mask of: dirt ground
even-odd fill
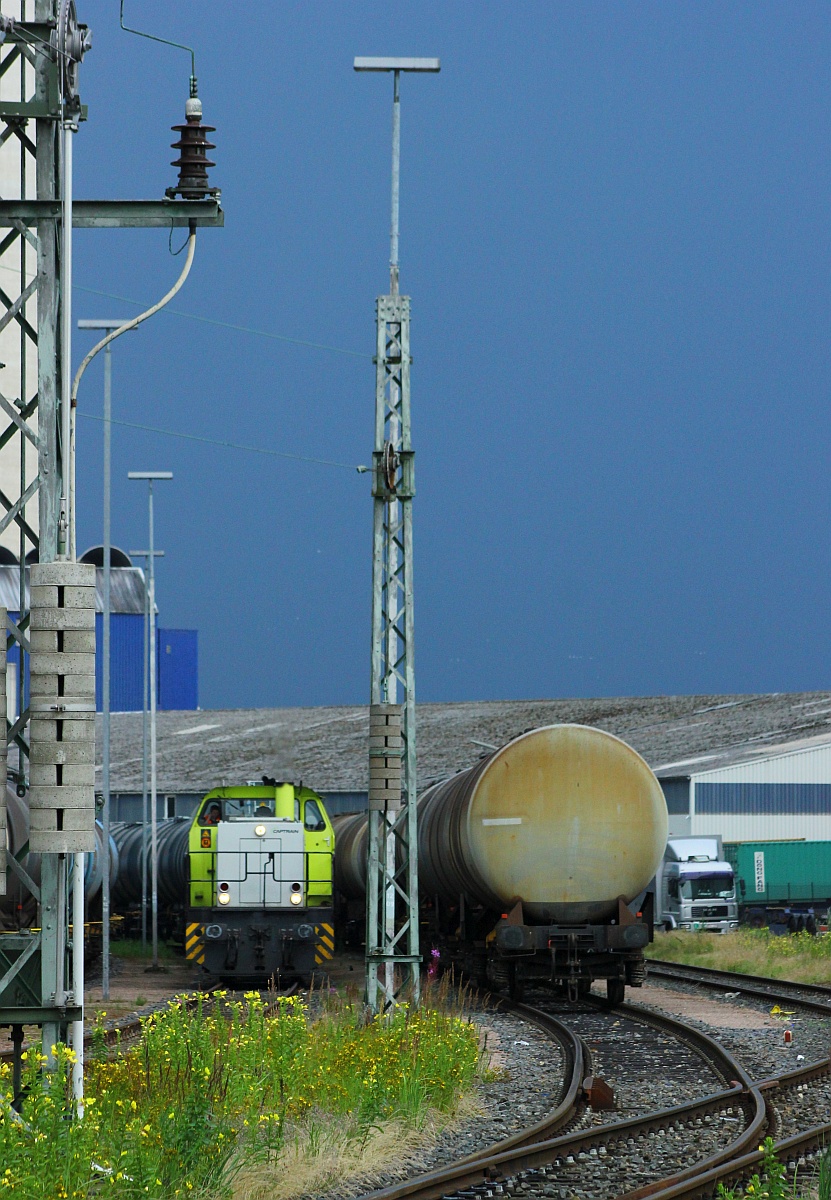
[[[730,998],[700,996],[653,985],[647,984],[640,988],[627,990],[627,999],[633,1002],[659,1007],[674,1016],[693,1019],[717,1028],[746,1029],[781,1028],[782,1020],[751,1008],[734,1005]]]
[[[100,963],[92,969],[85,993],[85,1014],[87,1026],[93,1023],[101,1011],[105,1012],[107,1021],[126,1017],[140,1009],[160,1003],[174,995],[195,990],[200,984],[200,977],[192,966],[177,958],[163,960],[160,973],[148,971],[146,960],[114,957],[111,964],[109,1001],[103,1001]],[[648,984],[641,988],[628,990],[627,999],[661,1008],[675,1016],[694,1019],[718,1029],[771,1029],[781,1026],[781,1020],[753,1009],[734,1005],[729,997],[701,996]],[[327,974],[318,976],[314,983],[318,987],[354,988],[359,995],[363,989],[363,958],[358,954],[338,954]],[[0,1051],[10,1048],[7,1029],[0,1032]],[[27,1029],[27,1041],[30,1033],[36,1037],[36,1031]],[[604,994],[604,989],[598,985],[597,994]]]

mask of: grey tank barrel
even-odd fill
[[[25,798],[20,798],[14,788],[6,787],[8,853],[14,856],[34,882],[39,885],[41,872],[40,854],[28,852],[29,832],[29,811]],[[0,928],[26,928],[36,924],[37,906],[32,896],[10,869],[7,875],[7,893],[0,897]],[[98,896],[102,886],[104,837],[102,824],[99,819],[95,824],[95,849],[85,856],[84,885],[85,901],[87,905]],[[111,879],[118,879],[119,857],[115,842],[110,838],[110,867]]]
[[[608,920],[616,910],[619,896],[631,900],[647,886],[664,854],[668,822],[666,804],[658,781],[644,760],[623,741],[603,731],[580,725],[556,725],[528,731],[465,770],[427,789],[418,801],[419,886],[421,894],[456,901],[462,893],[497,913],[521,900],[527,921],[581,923]],[[335,881],[345,896],[363,896],[366,865],[366,813],[336,821]]]
[[[158,860],[158,893],[160,902],[172,904],[181,903],[185,895],[188,878],[188,839],[191,823],[191,818],[180,817],[157,821]],[[115,907],[141,903],[142,892],[143,824],[115,822],[111,826],[111,833],[119,853],[119,872],[117,882],[111,891]],[[146,833],[149,879],[150,853],[150,829]]]

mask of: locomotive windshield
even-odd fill
[[[273,798],[265,797],[256,797],[252,798],[228,798],[211,800],[199,816],[198,825],[208,826],[217,824],[221,821],[232,821],[236,819],[247,819],[259,817],[273,817],[275,813],[275,802]],[[299,819],[299,802],[295,799],[294,806],[295,810],[294,819]]]

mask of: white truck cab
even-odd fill
[[[675,928],[724,932],[738,928],[738,906],[733,868],[724,858],[721,836],[670,837],[656,877],[657,923],[663,923],[667,929]]]

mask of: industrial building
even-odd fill
[[[143,708],[146,592],[144,572],[134,565],[123,551],[113,548],[111,565],[111,708],[113,712],[141,712]],[[157,702],[160,710],[195,710],[198,706],[198,634],[196,630],[157,628]],[[96,612],[96,709],[102,710],[103,652],[103,556],[101,547],[92,547],[78,561],[97,565]],[[0,548],[0,605],[7,607],[11,620],[16,621],[20,607],[20,574],[17,562],[9,551]],[[19,651],[15,645],[7,654],[7,715],[12,722],[17,718]],[[29,567],[25,571],[25,608],[29,603]]]
[[[667,800],[671,835],[719,834],[729,842],[786,840],[831,841],[831,738],[828,734],[767,747],[762,751],[755,747],[738,748],[732,753],[711,756],[717,761],[711,766],[687,764],[690,770],[682,772],[682,764],[675,764],[657,771]]]
[[[722,833],[726,840],[763,840],[786,837],[831,839],[831,693],[735,695],[422,704],[417,709],[419,788],[473,765],[478,758],[530,728],[564,721],[592,725],[625,739],[655,769],[668,800],[671,833]],[[364,706],[161,713],[158,723],[158,816],[189,816],[198,800],[212,787],[260,779],[264,775],[305,783],[324,794],[332,814],[366,808],[368,784],[368,709]],[[139,820],[142,801],[142,715],[126,712],[112,718],[112,819]]]

